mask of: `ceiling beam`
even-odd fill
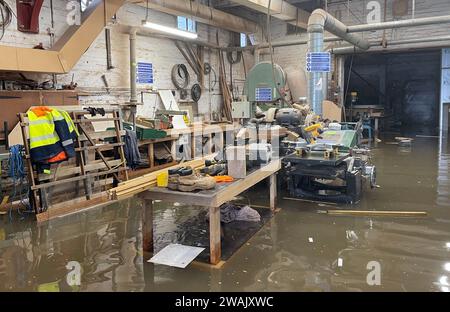
[[[187,0],[148,0],[148,5],[149,9],[158,11],[177,16],[177,15],[188,16],[201,23],[235,32],[245,33],[249,34],[257,32],[258,27],[256,23],[234,15],[215,9],[211,7]],[[147,7],[147,0],[130,0],[130,2],[143,7]]]
[[[284,21],[290,24],[295,25],[303,29],[307,29],[308,20],[310,15],[310,13],[295,6],[283,0],[271,0],[270,9],[271,15],[276,18]],[[269,0],[231,0],[231,1],[254,10],[262,13],[267,14],[268,12]]]

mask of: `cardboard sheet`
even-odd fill
[[[187,246],[179,244],[170,244],[164,248],[150,259],[148,262],[166,265],[174,267],[182,268],[186,268],[205,248]]]

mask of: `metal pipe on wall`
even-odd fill
[[[410,46],[394,45],[390,48],[383,48],[381,47],[372,49],[368,52],[371,52],[402,51],[414,49],[422,49],[445,48],[450,48],[450,41],[444,42],[435,41],[426,45],[420,44],[415,44]],[[368,51],[358,50],[353,47],[349,47],[341,50],[339,49],[335,49],[331,51],[333,54],[338,55],[350,54],[357,53],[355,54],[364,53]]]
[[[308,22],[308,52],[323,52],[324,34],[325,30],[342,39],[356,46],[361,49],[366,50],[370,48],[370,43],[366,40],[359,36],[347,33],[348,28],[347,26],[322,9],[313,10]],[[308,97],[310,106],[316,114],[321,115],[322,113],[322,104],[324,96],[324,89],[326,85],[324,80],[324,76],[322,72],[312,72],[309,74],[308,85]]]
[[[136,69],[137,65],[136,52],[136,29],[132,29],[129,36],[130,44],[130,110],[132,115],[133,125],[133,130],[135,130],[136,118],[137,93],[136,80]]]
[[[398,21],[394,21],[361,25],[347,26],[323,10],[317,9],[311,13],[308,23],[308,52],[323,52],[323,35],[325,30],[342,39],[354,45],[355,46],[334,49],[330,50],[335,54],[342,54],[367,51],[370,47],[379,46],[378,42],[370,42],[351,33],[367,31],[380,30],[391,28],[409,27],[416,26],[450,23],[450,15]],[[309,102],[313,110],[320,115],[322,112],[323,93],[323,88],[326,84],[323,81],[324,77],[323,73],[310,73],[308,83]],[[444,41],[449,39],[445,37],[432,40],[431,38],[421,39],[400,40],[396,42],[390,42],[391,45]]]
[[[415,44],[430,43],[434,43],[448,41],[450,42],[450,36],[439,36],[435,37],[421,38],[407,39],[397,40],[388,42],[386,46],[394,46],[406,44]],[[366,52],[353,46],[346,46],[344,47],[333,48],[328,51],[334,54],[340,54],[359,53]],[[374,47],[381,46],[380,42],[376,42],[372,41],[369,46]],[[386,48],[381,49],[386,51]]]
[[[347,32],[350,33],[369,31],[398,28],[419,26],[439,24],[446,23],[450,23],[450,15],[443,16],[431,17],[423,18],[393,21],[376,23],[359,25],[349,26],[347,28]]]

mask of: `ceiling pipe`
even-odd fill
[[[387,42],[387,47],[392,46],[408,44],[413,44],[432,43],[443,42],[447,41],[450,42],[450,36],[435,36],[437,37],[420,38],[410,39],[396,40]],[[357,48],[353,46],[346,46],[344,47],[332,48],[328,50],[334,54],[340,54],[361,53],[366,52],[366,50],[362,50]],[[380,42],[371,41],[369,46],[374,47],[381,46]],[[384,47],[383,50],[387,50]]]
[[[336,55],[354,54],[369,53],[395,52],[398,51],[406,51],[414,49],[423,49],[450,48],[450,41],[435,41],[424,45],[419,43],[405,46],[401,44],[396,45],[392,45],[388,48],[384,48],[380,46],[372,48],[368,51],[359,50],[352,47],[347,47],[341,50],[340,48],[336,49],[330,50],[330,52]]]
[[[324,34],[325,30],[363,50],[366,50],[370,48],[370,44],[368,41],[357,35],[349,34],[347,26],[322,9],[316,9],[311,15],[308,21],[308,52],[324,52]],[[324,96],[324,87],[325,83],[323,78],[323,73],[319,72],[310,72],[308,80],[308,97],[310,106],[316,114],[321,115],[322,113],[322,104]]]
[[[186,16],[192,18],[198,22],[235,32],[240,32],[249,34],[258,32],[258,24],[254,22],[211,7],[200,3],[199,1],[185,0],[130,0],[129,2],[140,6],[146,8],[175,16]]]
[[[350,26],[347,27],[347,32],[350,33],[379,30],[399,28],[406,27],[411,27],[437,24],[450,23],[450,15],[443,16],[431,17],[423,18],[393,21],[367,24]]]

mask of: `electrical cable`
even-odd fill
[[[172,69],[171,75],[172,81],[176,88],[179,89],[185,89],[189,84],[190,78],[189,73],[187,67],[183,64],[176,64]],[[183,79],[182,80],[181,84],[178,80],[178,77],[179,78]]]
[[[13,188],[13,192],[10,198],[13,200],[16,198],[19,198],[21,203],[28,209],[24,212],[32,212],[31,207],[25,201],[28,197],[28,190],[25,186],[29,183],[24,183],[26,179],[25,168],[23,160],[23,145],[15,145],[10,147],[9,151],[8,168],[8,174],[11,179],[12,177],[14,187]],[[12,220],[12,207],[10,206],[9,213],[10,220]],[[18,213],[23,216],[23,213],[18,208]]]
[[[0,16],[1,18],[0,23],[1,31],[0,40],[2,40],[4,36],[6,29],[10,24],[12,20],[12,15],[13,17],[14,13],[9,5],[4,0],[0,0]]]
[[[199,84],[194,84],[191,89],[191,97],[193,101],[197,103],[200,100],[202,92],[201,87]]]
[[[242,51],[228,51],[226,54],[228,62],[231,64],[236,64],[240,62],[242,57]],[[235,54],[235,58],[234,56]]]
[[[214,75],[213,85],[210,87],[210,91],[212,92],[217,84],[217,74],[215,70],[213,70],[215,69],[211,67],[211,71]]]

